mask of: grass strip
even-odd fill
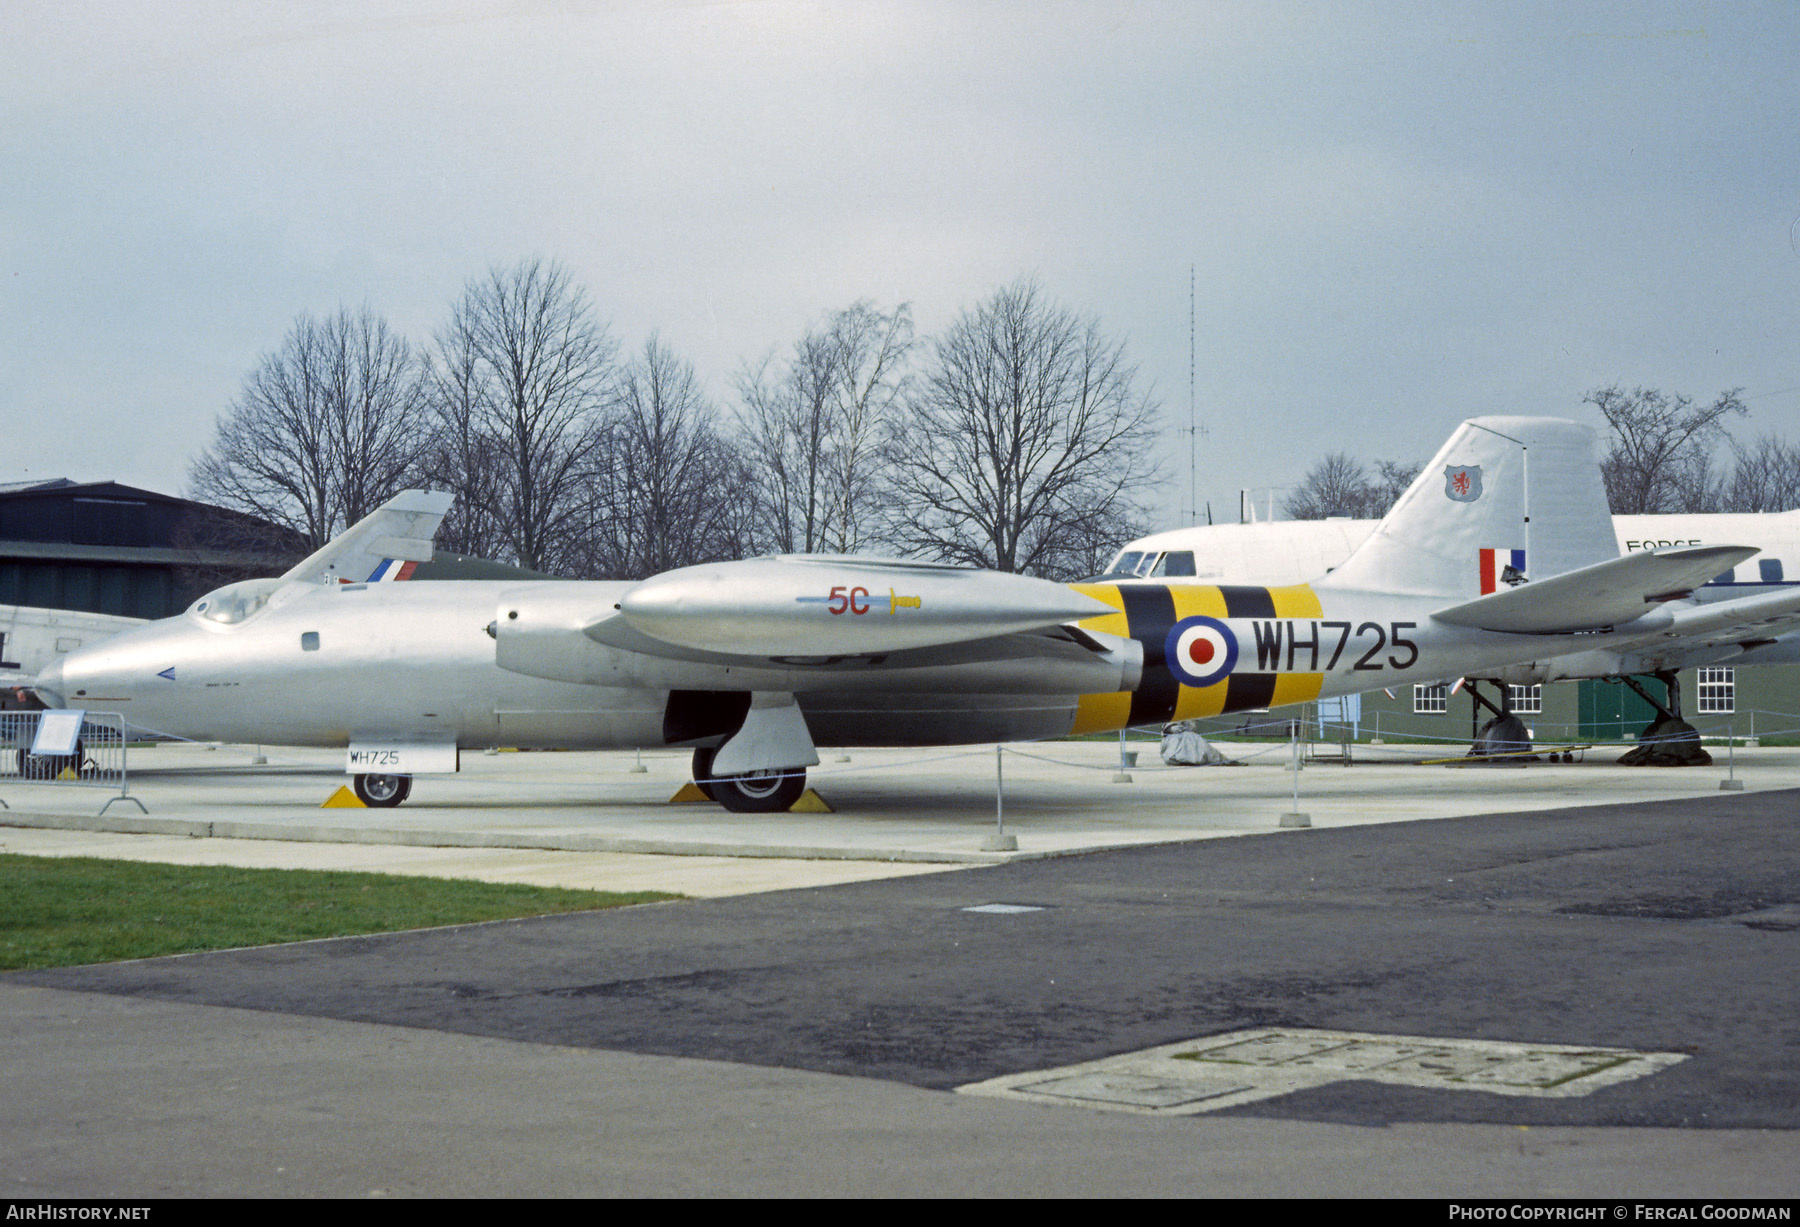
[[[366,873],[176,865],[79,857],[38,857],[0,853],[0,970],[38,969],[184,953],[607,908],[682,897],[659,892],[620,893]]]

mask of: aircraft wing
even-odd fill
[[[1117,615],[1115,608],[1058,583],[1012,574],[858,557],[784,556],[682,568],[627,586],[602,582],[528,586],[501,593],[493,633],[497,663],[506,670],[556,680],[618,685],[618,659],[670,662],[651,676],[770,691],[911,684],[926,674],[950,668],[960,680],[947,686],[999,685],[1022,694],[1065,687],[1070,694],[1129,689],[1142,660],[1134,641],[1073,626],[1080,619]]]
[[[1634,553],[1503,590],[1435,612],[1436,620],[1489,631],[1529,634],[1561,634],[1625,626],[1652,613],[1656,605],[1686,594],[1759,551],[1753,547],[1703,546]]]
[[[768,668],[773,666],[819,673],[915,668],[967,663],[1024,660],[1078,659],[1085,655],[1110,651],[1114,647],[1073,626],[1050,626],[1032,630],[884,652],[831,653],[760,653],[726,652],[673,644],[644,634],[616,613],[598,618],[581,629],[585,637],[605,646],[661,659],[736,668]]]
[[[987,639],[1116,613],[1113,607],[1058,583],[1026,576],[899,560],[827,555],[790,555],[682,568],[645,579],[624,593],[617,606],[619,617],[635,632],[674,648],[753,657],[815,657],[882,654]]]
[[[340,582],[379,582],[409,578],[414,565],[432,559],[434,535],[453,502],[453,496],[445,492],[410,490],[401,493],[345,531],[280,577],[285,580],[325,584]]]

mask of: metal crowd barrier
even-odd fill
[[[128,728],[121,714],[101,712],[81,712],[78,734],[70,753],[45,754],[32,752],[43,719],[65,713],[30,711],[26,712],[0,712],[0,785],[27,785],[33,787],[91,787],[117,791],[98,812],[103,815],[114,803],[128,802],[147,812],[141,801],[129,794],[127,763]],[[2,798],[0,808],[10,808]]]

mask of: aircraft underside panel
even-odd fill
[[[634,702],[616,709],[593,708],[580,710],[503,710],[495,712],[497,729],[491,739],[492,744],[525,748],[575,748],[586,749],[631,748],[661,745],[662,709],[652,702]],[[623,692],[632,700],[640,697],[637,692]]]
[[[1077,708],[1074,695],[1061,699],[1036,696],[959,694],[888,696],[811,694],[796,696],[816,745],[842,747],[970,744],[995,741],[1034,740],[1068,734]]]
[[[795,696],[815,745],[836,747],[964,744],[1057,737],[1069,733],[1079,701],[1074,695],[1056,697],[957,693],[882,695],[825,693]],[[718,745],[740,728],[751,704],[748,692],[673,691],[664,693],[596,689],[596,706],[586,710],[499,712],[498,745],[587,748]],[[630,710],[608,709],[612,702]]]
[[[824,693],[795,696],[815,745],[839,747],[966,744],[1064,736],[1070,731],[1079,701],[1077,696],[1030,696],[957,693],[882,695]],[[718,745],[739,729],[751,703],[747,692],[646,691],[593,688],[591,707],[497,711],[497,730],[490,736],[463,737],[465,749],[487,744],[524,747],[613,748]]]

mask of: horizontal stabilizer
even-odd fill
[[[1438,621],[1491,631],[1530,634],[1567,633],[1626,625],[1645,615],[1659,602],[1682,596],[1758,552],[1754,547],[1707,546],[1634,553],[1507,589],[1435,612]]]

